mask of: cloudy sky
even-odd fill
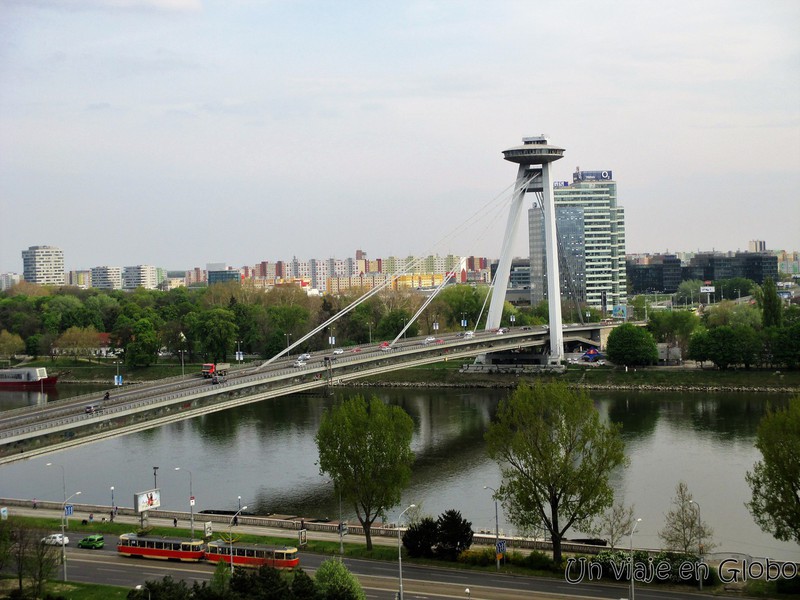
[[[181,270],[218,261],[238,266],[266,260],[349,257],[360,247],[373,257],[434,252],[499,256],[504,220],[498,200],[515,177],[515,166],[502,160],[502,152],[525,136],[546,133],[567,152],[555,166],[556,179],[569,180],[575,168],[613,170],[626,216],[628,252],[746,249],[749,239],[763,239],[773,249],[800,249],[800,3],[793,0],[671,2],[638,0],[468,1],[0,0],[0,271],[22,272],[21,250],[35,244],[62,247],[67,269],[148,264]],[[474,226],[458,228],[475,215]],[[524,239],[514,249],[525,254]]]

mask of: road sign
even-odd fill
[[[64,508],[65,516],[72,516],[74,512],[74,506],[72,505],[66,505]]]
[[[1,508],[0,509],[0,519],[4,521],[8,519],[8,509],[7,507],[3,507]]]
[[[340,523],[339,526],[340,532],[342,536],[347,535],[348,535],[349,531],[349,528],[347,523]]]
[[[506,551],[506,542],[505,540],[501,540],[496,543],[496,550],[497,554],[504,554]]]
[[[192,496],[190,498],[190,506],[194,506],[195,504],[195,498],[196,497]]]
[[[212,527],[212,522],[210,521],[204,524],[205,537],[211,537],[213,532]]]

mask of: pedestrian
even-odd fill
[[[89,518],[89,523],[92,524],[93,524],[94,517],[93,513],[90,513]]]
[[[305,529],[305,523],[303,518],[301,518],[300,528],[301,530]]]
[[[33,500],[33,509],[37,509],[37,500],[35,497]]]
[[[114,515],[115,517],[118,513],[118,506],[114,506]]]
[[[233,520],[233,524],[234,526],[238,526],[238,515],[235,515]]]
[[[177,527],[178,521],[178,519],[177,518],[173,518],[173,523],[174,527]]]
[[[110,512],[110,522],[113,522],[114,520],[114,512],[113,508]]]

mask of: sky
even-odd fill
[[[361,248],[372,258],[439,253],[499,257],[506,217],[503,200],[516,175],[516,165],[502,160],[502,150],[520,144],[523,136],[546,134],[566,155],[553,165],[556,180],[571,180],[573,170],[612,170],[626,215],[627,253],[747,249],[749,240],[765,240],[769,249],[800,249],[800,1],[662,1],[632,0],[451,1],[107,0],[0,0],[0,272],[22,272],[21,250],[37,244],[61,247],[67,270],[145,264],[180,270],[222,261],[236,267],[265,261],[353,256]],[[513,248],[516,255],[528,255],[524,230]]]

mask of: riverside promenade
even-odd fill
[[[339,542],[339,522],[308,519],[293,515],[277,515],[259,516],[241,513],[233,530],[239,533],[291,539],[298,544],[301,527],[306,530],[308,540]],[[42,517],[60,519],[62,502],[37,500],[35,509],[32,499],[0,498],[0,507],[7,507],[9,516]],[[95,524],[110,520],[112,506],[72,503],[74,514],[70,516],[67,531],[80,529],[82,521],[93,515]],[[211,523],[213,536],[228,531],[234,514],[194,513],[195,538],[202,538],[206,523]],[[190,529],[190,513],[181,511],[153,510],[148,512],[148,525],[167,528],[174,527],[174,519],[178,520],[178,527],[184,530]],[[392,524],[376,523],[371,529],[373,544],[396,546],[398,534],[403,534],[406,528],[399,528]],[[506,542],[509,550],[529,551],[534,549],[546,552],[553,551],[550,541],[501,536]],[[139,526],[141,518],[132,508],[119,507],[113,523],[130,524],[132,529]],[[563,542],[562,549],[566,553],[595,554],[603,550],[601,546]],[[363,530],[360,523],[348,523],[348,534],[343,537],[346,544],[365,544]],[[472,545],[495,547],[495,532],[474,532]]]

